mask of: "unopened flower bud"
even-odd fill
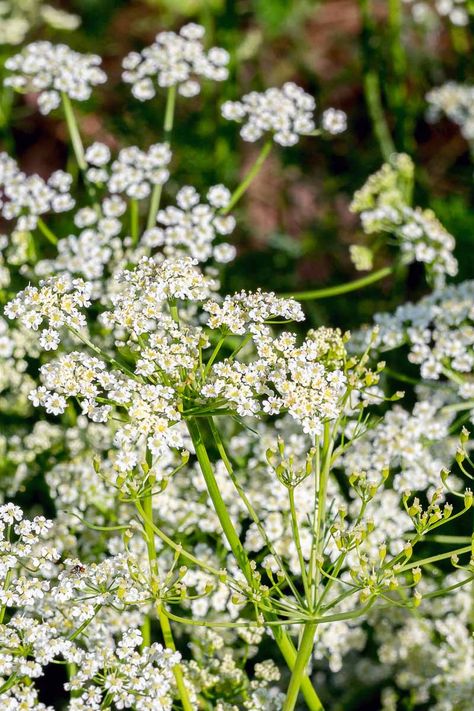
[[[463,448],[458,448],[456,452],[455,458],[458,465],[459,464],[460,465],[464,461],[466,454]]]
[[[467,509],[471,507],[473,503],[474,498],[473,493],[470,488],[465,489],[464,498],[464,507]]]

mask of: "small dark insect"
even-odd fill
[[[82,565],[80,564],[76,564],[71,568],[70,573],[72,575],[78,575],[82,574],[86,572],[86,568]]]

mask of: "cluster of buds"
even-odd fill
[[[295,459],[293,455],[285,456],[285,441],[280,437],[277,438],[277,450],[269,448],[266,453],[267,462],[274,471],[282,484],[289,489],[294,489],[313,473],[317,451],[314,447],[310,449],[306,456],[305,465],[304,467],[299,466],[295,467]]]
[[[453,511],[453,505],[447,502],[443,502],[443,487],[438,487],[430,496],[428,502],[428,506],[424,509],[418,497],[414,497],[410,504],[411,493],[409,490],[405,492],[402,499],[405,510],[412,520],[418,534],[424,535],[448,520],[451,516]],[[467,511],[472,505],[473,501],[472,492],[467,488],[464,497],[464,511]]]
[[[388,468],[386,467],[381,471],[381,476],[378,482],[374,481],[367,477],[367,472],[353,472],[349,477],[349,483],[353,490],[363,503],[367,503],[373,499],[376,495],[378,490],[384,486],[390,473]]]

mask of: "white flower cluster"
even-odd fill
[[[113,406],[126,408],[129,420],[115,433],[114,442],[119,451],[115,461],[116,468],[123,472],[132,471],[138,462],[138,453],[146,443],[153,456],[158,459],[169,447],[179,448],[183,446],[181,431],[172,425],[182,418],[176,407],[176,395],[173,388],[159,384],[147,384],[134,377],[128,377],[119,370],[108,370],[100,359],[77,352],[71,352],[41,367],[42,386],[32,391],[30,396],[34,406],[44,406],[49,414],[57,415],[64,412],[69,398],[74,397],[79,399],[83,413],[95,422],[106,422],[111,415]]]
[[[346,378],[340,367],[342,363],[338,357],[326,364],[324,360],[332,343],[340,337],[338,333],[325,329],[310,332],[301,346],[296,345],[296,336],[287,332],[274,339],[268,326],[255,324],[248,329],[253,335],[259,357],[249,363],[235,362],[228,358],[214,365],[209,382],[201,389],[204,397],[221,399],[229,406],[234,407],[241,416],[258,414],[262,411],[273,416],[287,410],[292,418],[301,425],[304,432],[313,436],[321,434],[324,421],[335,419],[341,411],[341,400],[346,384]]]
[[[30,330],[37,331],[46,319],[49,327],[41,329],[40,344],[44,350],[54,350],[58,347],[59,341],[58,329],[66,325],[80,331],[87,326],[87,321],[81,309],[90,306],[91,285],[81,279],[72,279],[68,273],[41,282],[39,287],[29,286],[15,297],[5,308],[5,314],[12,319],[19,319],[23,326]]]
[[[39,353],[36,335],[22,327],[16,328],[0,317],[0,405],[5,412],[26,415],[29,409],[26,398],[33,385],[34,381],[27,371],[28,366],[27,357],[37,357]]]
[[[72,178],[70,174],[60,170],[54,171],[46,181],[38,175],[27,175],[19,169],[17,162],[3,151],[0,155],[0,201],[1,215],[7,220],[16,220],[15,230],[27,232],[36,228],[38,217],[50,212],[59,213],[71,210],[74,206],[75,202],[70,193]]]
[[[217,286],[216,281],[204,275],[196,266],[197,262],[188,256],[159,260],[143,257],[136,268],[132,270],[123,270],[117,274],[116,279],[118,287],[116,294],[112,295],[113,310],[102,315],[103,323],[110,327],[114,325],[123,327],[136,336],[156,330],[162,317],[163,308],[168,301],[182,300],[202,302],[209,298]]]
[[[29,0],[25,2],[18,2],[18,0],[2,0],[0,7],[0,45],[17,45],[23,42],[29,30],[36,26],[41,21],[56,29],[65,30],[74,30],[80,25],[80,18],[76,15],[64,11],[44,3],[40,0]]]
[[[209,326],[214,329],[220,329],[226,332],[243,335],[250,324],[261,324],[278,320],[293,321],[302,321],[306,318],[299,303],[293,299],[278,298],[273,292],[263,292],[259,290],[254,293],[249,293],[243,290],[238,293],[224,298],[223,302],[209,301],[204,305],[204,310],[210,314],[209,321]]]
[[[172,32],[162,32],[157,35],[154,43],[140,52],[131,52],[123,60],[123,80],[132,85],[132,94],[141,101],[151,100],[156,94],[155,82],[161,88],[178,87],[178,93],[183,96],[190,97],[197,95],[200,90],[199,78],[203,78],[215,81],[222,81],[228,78],[227,65],[229,61],[229,53],[222,48],[214,47],[206,52],[202,43],[202,39],[205,33],[205,28],[192,22],[180,28],[179,34]]]
[[[0,447],[3,452],[3,462],[1,496],[1,500],[10,500],[18,494],[41,470],[41,457],[47,456],[54,447],[63,444],[63,433],[60,426],[41,420],[36,422],[29,431],[15,426],[15,432],[6,431],[0,437]],[[36,384],[32,380],[29,387],[30,392]]]
[[[452,121],[460,127],[462,134],[467,141],[474,141],[474,86],[462,84],[451,81],[439,87],[432,89],[427,93],[426,98],[429,104],[428,117],[433,121],[438,120],[443,113]]]
[[[49,582],[41,577],[41,573],[48,570],[51,564],[59,560],[59,552],[47,539],[53,522],[41,516],[37,516],[31,520],[25,519],[22,511],[16,504],[8,503],[0,506],[0,539],[1,543],[0,564],[0,577],[2,584],[0,591],[0,604],[9,608],[30,606],[43,597],[50,587]]]
[[[403,0],[409,7],[414,20],[418,23],[423,24],[432,25],[434,20],[438,17],[447,19],[455,26],[463,27],[469,25],[469,4],[468,0],[436,0],[430,2],[426,0]]]
[[[392,157],[391,164],[384,164],[381,169],[371,176],[363,187],[355,193],[351,206],[351,210],[360,214],[365,233],[369,235],[379,232],[385,232],[395,237],[400,247],[403,261],[408,264],[417,261],[425,264],[427,273],[437,286],[442,286],[447,276],[456,276],[459,265],[453,254],[455,243],[454,237],[442,226],[432,211],[413,208],[407,204],[407,191],[413,178],[413,164],[408,156],[401,154]]]
[[[74,224],[82,231],[60,239],[57,244],[57,255],[51,259],[40,259],[34,266],[35,274],[42,278],[57,273],[66,272],[72,275],[78,275],[93,283],[94,298],[102,295],[107,283],[101,280],[107,267],[110,273],[118,266],[122,267],[129,262],[134,262],[130,249],[126,255],[127,247],[120,235],[124,228],[122,219],[127,207],[127,202],[118,195],[112,195],[105,198],[93,207],[83,207],[74,212]]]
[[[226,263],[234,259],[236,252],[234,245],[224,242],[214,244],[217,237],[230,234],[235,226],[235,219],[229,215],[220,215],[218,211],[227,205],[230,199],[230,192],[224,185],[215,185],[208,190],[207,197],[209,204],[201,203],[199,194],[192,186],[187,186],[180,189],[176,196],[177,207],[171,206],[159,211],[157,217],[158,224],[164,226],[149,229],[143,234],[142,243],[149,247],[163,247],[164,254],[168,256],[176,256],[185,251],[194,259],[202,263],[213,257],[216,262]]]
[[[453,452],[444,452],[445,458],[440,458],[439,446],[448,440],[452,415],[442,413],[440,403],[436,397],[429,401],[417,402],[411,414],[400,406],[396,406],[388,412],[380,423],[366,432],[364,436],[356,439],[341,461],[348,475],[354,472],[364,471],[371,481],[377,481],[381,471],[386,468],[398,470],[393,479],[393,487],[397,492],[402,493],[407,490],[422,491],[430,487],[436,487],[439,483],[439,473],[443,467],[447,467],[452,459]]]
[[[73,664],[80,660],[80,655],[75,644],[63,637],[55,627],[48,624],[39,622],[29,615],[15,614],[8,623],[0,625],[0,647],[2,651],[0,658],[0,674],[2,678],[8,680],[13,679],[17,682],[12,685],[7,683],[3,684],[0,694],[0,703],[3,710],[14,711],[21,709],[34,709],[34,711],[53,711],[53,707],[45,705],[39,702],[33,681],[44,675],[44,668],[60,659],[64,659],[68,663]]]
[[[78,692],[77,698],[71,700],[69,711],[99,711],[104,708],[105,698],[117,708],[133,708],[139,711],[171,711],[173,703],[173,667],[180,661],[180,655],[155,643],[141,651],[138,649],[142,642],[142,636],[139,630],[131,629],[124,633],[114,650],[105,648],[82,654],[76,673],[66,685],[66,689]]]
[[[455,239],[442,225],[431,210],[413,209],[404,205],[400,210],[388,205],[378,207],[373,210],[361,212],[361,219],[364,230],[367,234],[383,231],[393,234],[399,239],[403,262],[409,264],[416,261],[425,264],[428,272],[431,276],[436,286],[442,286],[447,276],[455,276],[458,271],[458,263],[453,254]]]
[[[101,59],[98,55],[77,53],[64,44],[53,45],[50,41],[37,41],[26,46],[21,52],[6,60],[5,67],[13,74],[5,79],[5,84],[23,92],[35,92],[39,93],[38,103],[41,113],[48,114],[59,106],[61,101],[61,94],[65,94],[73,100],[84,101],[90,98],[94,86],[104,83],[107,77],[104,72],[100,69]]]
[[[196,629],[191,644],[195,658],[187,667],[187,673],[194,686],[202,697],[216,698],[215,711],[273,711],[284,704],[284,696],[275,683],[280,680],[280,671],[271,659],[255,662],[253,679],[248,679],[236,652],[240,641],[236,636],[230,639],[228,635],[224,638],[211,629]],[[258,649],[257,645],[262,636],[258,629],[248,630],[241,628],[239,635],[248,648],[248,656],[252,657]],[[219,691],[225,689],[224,695]],[[244,694],[240,695],[243,688]]]
[[[168,144],[152,144],[146,152],[135,146],[123,148],[110,166],[110,171],[106,167],[110,160],[110,149],[104,144],[96,142],[86,150],[85,158],[89,166],[85,176],[93,184],[106,184],[110,193],[115,194],[122,193],[133,199],[143,199],[148,197],[153,187],[157,185],[162,185],[169,179],[169,172],[167,168],[171,160],[172,155]]]
[[[379,647],[378,656],[388,679],[393,679],[400,690],[408,690],[413,703],[421,707],[427,705],[435,711],[470,711],[474,684],[470,670],[474,662],[474,641],[469,629],[471,604],[469,587],[459,587],[447,598],[436,597],[423,602],[416,619],[411,616],[407,617],[400,609],[390,617],[381,618],[380,613],[373,612],[371,621]],[[462,577],[459,572],[447,576],[443,583],[447,586],[458,586]],[[434,592],[432,583],[427,581],[422,590],[428,593]],[[394,703],[401,697],[393,689]]]
[[[315,100],[300,87],[292,82],[286,82],[281,89],[275,88],[268,89],[262,93],[254,92],[244,95],[240,101],[227,101],[222,106],[222,114],[224,118],[244,124],[240,131],[241,137],[246,141],[255,142],[267,133],[272,134],[274,140],[282,146],[291,146],[297,143],[300,135],[311,134],[315,129],[315,123],[313,117],[313,112],[316,106]],[[344,112],[334,109],[329,109],[323,114],[322,121],[323,128],[330,133],[336,134],[346,130],[346,116]]]
[[[471,400],[474,396],[474,386],[470,377],[474,363],[473,347],[474,341],[474,282],[466,281],[458,285],[446,287],[436,291],[416,303],[407,303],[397,308],[394,314],[380,314],[375,316],[375,321],[380,328],[375,338],[375,344],[383,349],[393,349],[407,342],[411,351],[408,356],[409,361],[419,365],[422,378],[428,380],[437,380],[443,375],[454,381],[461,397]]]

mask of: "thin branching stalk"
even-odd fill
[[[344,284],[326,288],[301,292],[295,292],[283,295],[285,297],[290,297],[300,301],[307,301],[333,297],[352,292],[363,288],[384,279],[394,273],[394,267],[385,267],[366,276]]]
[[[87,168],[87,164],[85,158],[85,153],[79,129],[70,98],[64,91],[61,96],[64,112],[69,133],[74,152],[79,168],[84,172]]]
[[[305,625],[296,661],[294,666],[283,709],[283,711],[292,711],[295,707],[304,674],[313,649],[314,639],[317,627],[316,623],[310,623]]]
[[[176,86],[172,86],[168,89],[165,109],[164,124],[164,141],[170,143],[172,130],[174,123],[174,118],[176,99]],[[153,228],[156,222],[156,217],[160,207],[162,192],[162,184],[158,184],[154,186],[150,200],[149,212],[148,214],[146,227],[149,229]]]
[[[228,204],[221,210],[221,214],[226,214],[231,210],[244,194],[247,190],[260,171],[270,152],[272,147],[272,139],[268,139],[264,144],[261,150],[251,168],[250,168],[241,182],[232,194]]]
[[[158,567],[157,554],[155,542],[155,535],[153,527],[153,518],[152,495],[144,497],[143,504],[143,509],[139,509],[139,513],[142,518],[145,532],[147,550],[150,573],[150,583],[153,594],[157,597],[158,595],[157,585],[158,581]],[[188,691],[185,684],[181,664],[177,664],[173,667],[173,671],[180,699],[183,707],[183,711],[194,711],[190,701]],[[161,602],[157,601],[156,610],[164,641],[166,646],[175,652],[176,648],[169,620],[162,608]]]

